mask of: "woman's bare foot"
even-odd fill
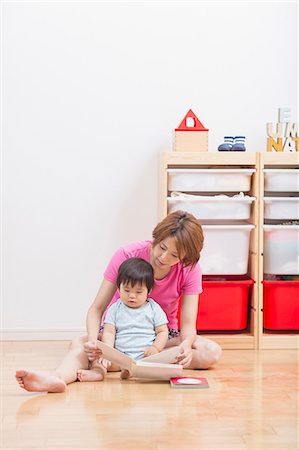
[[[93,369],[87,370],[81,369],[83,370],[78,370],[77,374],[78,376],[78,380],[82,382],[86,382],[101,381],[103,380],[106,373],[105,369],[103,367],[103,370],[99,368],[100,369]]]
[[[64,392],[66,388],[66,383],[61,379],[57,376],[52,374],[53,373],[38,371],[34,371],[18,370],[15,375],[16,379],[19,383],[20,387],[30,392],[48,392],[55,393]]]

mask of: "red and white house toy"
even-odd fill
[[[208,151],[208,129],[206,129],[191,109],[190,109],[180,124],[175,130],[174,143],[174,151],[183,152],[203,152]]]

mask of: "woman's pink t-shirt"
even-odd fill
[[[158,303],[166,313],[169,322],[168,327],[177,330],[178,328],[177,314],[178,306],[178,300],[180,296],[186,294],[190,295],[194,294],[197,295],[202,292],[202,273],[199,263],[193,269],[189,266],[185,268],[182,263],[172,266],[170,271],[165,278],[159,280],[155,280],[155,285],[149,296]],[[116,284],[118,268],[122,262],[131,257],[139,257],[150,263],[150,256],[151,240],[141,241],[127,245],[118,249],[113,256],[104,273],[104,278],[112,283]],[[118,290],[111,301],[109,306],[114,303],[119,297]]]

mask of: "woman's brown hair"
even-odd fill
[[[193,215],[183,211],[176,211],[166,216],[155,228],[153,231],[153,245],[156,246],[162,241],[167,238],[174,238],[176,247],[180,261],[186,266],[191,265],[192,267],[198,262],[203,245],[204,240],[202,228],[198,219],[196,219]]]

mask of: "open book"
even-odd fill
[[[140,378],[144,378],[160,380],[170,380],[170,378],[182,376],[183,366],[178,364],[173,364],[180,351],[179,347],[172,347],[161,352],[147,357],[137,361],[125,354],[107,345],[100,341],[97,341],[97,346],[102,352],[102,356],[106,359],[117,365],[122,369],[128,370],[133,377]]]

